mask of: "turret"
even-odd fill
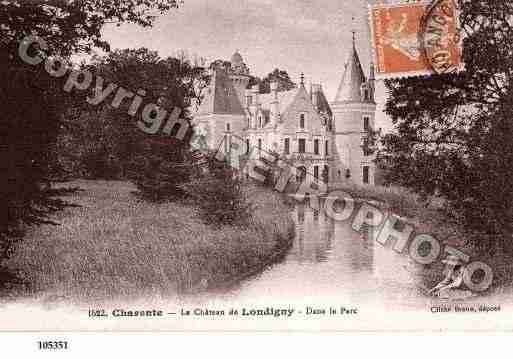
[[[337,166],[341,171],[336,180],[340,182],[347,180],[342,174],[346,173],[350,174],[350,180],[360,184],[373,184],[375,167],[372,154],[361,145],[366,141],[368,135],[367,131],[374,127],[376,105],[374,101],[374,76],[372,68],[368,82],[364,73],[357,51],[353,33],[353,44],[344,67],[342,78],[335,99],[331,104],[334,119],[336,152],[338,153]]]

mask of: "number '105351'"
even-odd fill
[[[68,349],[68,342],[66,341],[38,341],[38,349],[41,350],[60,350],[64,349],[64,350]]]

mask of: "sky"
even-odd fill
[[[361,0],[183,0],[181,7],[158,17],[153,28],[142,28],[129,24],[118,26],[107,26],[102,34],[110,43],[112,48],[134,48],[145,47],[158,51],[161,57],[171,56],[180,50],[184,50],[191,56],[195,55],[206,58],[208,62],[218,59],[229,59],[236,50],[240,52],[253,75],[263,77],[276,68],[286,70],[294,82],[299,82],[300,73],[305,73],[305,83],[321,83],[329,101],[333,100],[342,77],[344,65],[352,43],[352,31],[356,31],[356,44],[365,73],[368,75],[371,57],[370,44],[370,32],[368,22],[368,5],[373,1]],[[378,109],[376,127],[388,128],[389,122],[381,111],[385,100],[383,83],[377,82],[377,95]]]

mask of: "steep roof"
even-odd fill
[[[291,100],[287,106],[283,108],[284,109],[280,112],[284,115],[282,116],[287,116],[289,111],[290,110],[294,110],[290,108],[297,100],[303,99],[307,100],[311,108],[314,112],[317,112],[317,109],[316,109],[311,101],[311,97],[309,93],[305,89],[304,85],[300,85],[298,88],[294,89],[294,92]]]
[[[353,46],[345,66],[344,73],[335,98],[335,102],[361,102],[361,85],[366,82],[366,78],[362,68],[356,48],[353,42]]]
[[[197,114],[220,114],[241,115],[245,115],[244,109],[238,97],[232,82],[229,78],[227,74],[223,69],[216,68],[212,76],[210,85],[199,109]]]
[[[287,91],[281,91],[277,93],[279,105],[279,110],[282,114],[286,110],[293,101],[295,96],[298,92],[299,88],[295,88]],[[272,101],[273,103],[274,96],[272,92],[271,93],[261,94],[259,96],[259,101],[263,109],[270,109]]]
[[[331,116],[332,115],[332,111],[330,107],[329,103],[325,96],[321,85],[312,85],[311,95],[312,99],[312,102],[316,104],[317,108],[320,113],[324,113]]]

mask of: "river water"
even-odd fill
[[[49,312],[46,308],[35,310],[32,303],[19,304],[17,308],[8,308],[1,313],[4,327],[23,330],[67,330],[73,329],[102,330],[221,330],[225,331],[256,330],[262,331],[277,330],[413,330],[417,331],[450,329],[455,330],[468,330],[477,328],[485,330],[511,330],[511,307],[502,306],[502,312],[462,315],[458,313],[442,314],[432,309],[450,303],[438,301],[425,295],[419,282],[422,268],[412,264],[406,254],[397,254],[390,246],[384,247],[374,241],[370,235],[356,232],[351,228],[351,222],[335,222],[326,216],[324,211],[318,212],[299,202],[290,212],[295,224],[295,236],[291,247],[282,261],[271,265],[260,273],[245,279],[229,289],[198,293],[172,298],[147,297],[123,304],[118,301],[102,306],[110,310],[115,308],[134,309],[147,309],[156,308],[166,311],[166,316],[159,319],[126,319],[92,320],[86,315],[88,307],[77,309],[62,307]],[[506,303],[503,299],[477,298],[477,304],[501,305]],[[20,313],[31,312],[32,321],[19,321]]]
[[[282,262],[270,266],[260,274],[247,279],[234,288],[224,293],[208,294],[232,303],[258,302],[325,303],[355,303],[359,305],[369,305],[376,309],[408,309],[424,308],[429,300],[421,293],[415,272],[417,268],[408,259],[407,254],[398,254],[391,249],[376,242],[366,233],[362,234],[353,230],[350,222],[337,222],[327,217],[324,211],[317,211],[304,204],[298,203],[290,214],[295,222],[295,235],[292,247]]]

